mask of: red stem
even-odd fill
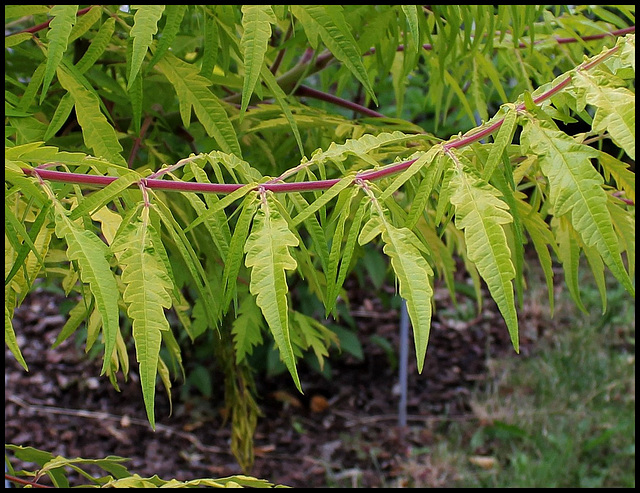
[[[146,178],[143,182],[145,186],[152,189],[203,192],[227,194],[246,186],[246,184],[219,184],[188,182],[172,182],[164,180]],[[81,183],[99,186],[105,186],[115,181],[115,177],[92,175],[46,170],[41,168],[33,169],[22,168],[25,174],[42,179],[71,183]],[[299,192],[328,189],[340,181],[339,179],[328,179],[302,182],[286,183],[265,183],[256,185],[256,189],[269,190],[275,192]],[[496,131],[505,122],[503,118],[480,130],[457,140],[452,140],[442,145],[446,150],[463,147],[479,140]],[[390,165],[377,170],[370,170],[356,174],[354,180],[375,180],[402,171],[410,166],[416,159]],[[535,104],[551,97],[567,85],[572,78],[569,74],[563,81],[534,99]],[[619,49],[615,46],[605,54],[577,67],[577,70],[587,70],[596,65]],[[631,32],[635,31],[635,26],[626,29],[617,31]],[[519,104],[517,110],[525,109],[525,104]],[[323,97],[329,96],[324,93]]]
[[[358,104],[312,88],[301,84],[295,92],[296,95],[301,96],[305,96],[324,101],[373,117],[385,117],[387,116]]]
[[[136,157],[138,150],[151,123],[153,119],[152,115],[147,115],[141,127],[139,135],[134,141],[130,155],[127,163],[129,168],[132,168],[133,163]]]
[[[22,484],[30,486],[34,488],[52,488],[52,486],[43,485],[36,482],[25,480],[5,473],[5,480],[7,480],[11,482]]]

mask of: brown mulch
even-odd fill
[[[350,312],[355,321],[365,357],[361,361],[346,353],[330,355],[331,373],[329,380],[305,365],[298,366],[305,395],[298,394],[288,374],[257,378],[261,416],[255,435],[255,465],[248,474],[274,483],[297,487],[356,486],[369,487],[396,485],[413,450],[433,443],[439,426],[448,420],[475,419],[470,406],[471,391],[487,379],[487,362],[499,356],[515,355],[504,322],[488,295],[480,316],[474,313],[475,302],[462,298],[456,310],[444,288],[436,288],[436,305],[424,371],[418,375],[412,339],[409,348],[408,377],[407,427],[398,427],[398,381],[399,313],[361,290],[352,278]],[[5,347],[5,442],[42,449],[66,457],[100,458],[111,455],[131,458],[126,468],[142,476],[184,480],[206,477],[221,477],[243,473],[230,452],[230,426],[221,419],[222,391],[207,399],[196,393],[180,400],[180,381],[173,384],[174,405],[171,417],[164,389],[157,389],[155,433],[147,422],[133,356],[130,377],[118,393],[100,373],[101,359],[84,353],[84,343],[71,337],[54,350],[50,348],[66,319],[59,314],[60,295],[37,288],[17,310],[12,322],[30,371],[25,373]],[[545,320],[533,303],[519,314],[522,355],[541,332]],[[379,343],[383,337],[394,351],[390,353]],[[473,315],[460,320],[465,309]]]

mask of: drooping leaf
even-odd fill
[[[243,56],[245,71],[242,93],[241,113],[245,112],[261,73],[265,56],[268,47],[268,43],[271,36],[271,25],[276,23],[275,15],[269,5],[243,5],[241,9],[242,11],[242,20],[243,34],[240,42],[240,46]]]
[[[101,318],[104,337],[105,353],[102,372],[105,371],[115,347],[116,335],[119,329],[118,288],[107,258],[111,255],[107,246],[94,234],[87,230],[81,229],[67,217],[65,210],[59,202],[55,200],[56,234],[59,238],[64,238],[67,244],[67,256],[69,260],[77,262],[81,281],[89,285],[90,291],[94,298],[96,308]]]
[[[247,355],[251,355],[254,347],[260,344],[263,340],[261,332],[263,324],[263,319],[261,310],[256,304],[254,296],[245,296],[240,304],[236,318],[233,322],[231,331],[232,333],[237,364],[243,361]]]
[[[450,294],[452,301],[456,303],[454,274],[455,270],[455,260],[452,253],[448,247],[438,235],[434,227],[426,221],[422,216],[416,225],[416,233],[420,235],[429,248],[431,260],[430,264],[437,270],[439,277],[444,278],[445,282]]]
[[[334,285],[331,293],[327,292],[326,303],[327,314],[332,311],[336,301],[338,293],[348,275],[353,255],[357,242],[361,224],[368,205],[367,200],[361,200],[352,222],[343,251],[337,278]],[[328,282],[328,287],[331,285]]]
[[[241,157],[241,151],[235,131],[224,108],[217,98],[208,87],[210,83],[208,79],[200,75],[196,67],[179,59],[168,52],[163,58],[156,63],[156,68],[160,70],[171,83],[176,91],[180,105],[180,111],[185,127],[189,127],[191,119],[192,106],[198,119],[209,135],[213,137],[223,151]]]
[[[338,216],[331,242],[325,278],[326,277],[325,315],[327,315],[333,310],[339,286],[336,286],[338,270],[338,266],[341,256],[343,237],[346,222],[351,214],[351,206],[355,197],[360,191],[354,187],[342,195],[342,200],[335,206],[338,212]]]
[[[406,221],[405,226],[411,230],[416,225],[423,214],[430,199],[435,186],[442,175],[445,158],[441,147],[429,164],[422,180],[416,189],[414,195]]]
[[[211,284],[200,260],[187,236],[173,216],[169,207],[160,200],[154,203],[154,212],[158,213],[176,250],[184,263],[186,270],[193,281],[199,296],[202,299],[208,327],[212,329],[217,327],[220,315],[221,305],[217,297],[214,297]]]
[[[551,222],[551,226],[554,231],[558,246],[558,258],[562,264],[566,285],[572,298],[580,310],[584,313],[588,312],[581,300],[579,282],[579,273],[580,250],[578,234],[573,228],[566,216],[552,218]]]
[[[324,369],[324,364],[325,358],[329,356],[328,349],[333,345],[339,346],[339,340],[336,334],[315,319],[297,311],[291,311],[291,323],[294,328],[292,340],[295,345],[304,350],[311,349],[316,357],[321,371]]]
[[[424,365],[431,324],[433,290],[431,286],[432,269],[419,251],[415,245],[417,240],[412,237],[414,234],[406,228],[397,228],[388,222],[382,232],[382,238],[385,243],[383,250],[391,259],[391,264],[399,282],[399,293],[407,301],[407,307],[413,330],[418,372],[421,373]]]
[[[254,295],[278,347],[282,359],[290,373],[298,390],[302,392],[290,339],[289,328],[286,271],[297,268],[297,262],[291,255],[289,247],[298,246],[299,241],[289,229],[286,221],[277,210],[272,192],[264,192],[261,197],[260,207],[254,216],[251,232],[245,244],[245,265],[251,269],[250,292]]]
[[[378,104],[365,67],[362,61],[361,54],[342,12],[342,7],[338,5],[312,5],[308,6],[294,5],[290,7],[294,16],[299,19],[308,35],[310,41],[315,37],[313,33],[318,33],[324,43],[334,56],[343,63],[362,84],[374,102]]]
[[[213,70],[217,60],[219,48],[219,36],[216,19],[211,16],[206,16],[204,20],[204,40],[202,64],[201,65],[200,74],[208,78],[212,77]]]
[[[41,266],[44,266],[43,258],[34,243],[35,237],[38,233],[42,222],[38,224],[34,224],[32,229],[28,232],[21,221],[15,215],[7,203],[5,203],[5,233],[18,255],[12,270],[5,278],[5,287],[9,282],[13,275],[23,264],[29,252],[33,252]],[[44,213],[40,213],[39,218],[45,219],[49,207],[44,207]],[[17,236],[23,239],[24,243],[21,243]]]
[[[508,205],[499,198],[499,192],[476,175],[471,167],[463,165],[464,157],[454,157],[454,172],[452,178],[453,193],[450,200],[455,207],[455,223],[457,228],[464,231],[467,255],[476,266],[506,322],[514,349],[519,352],[518,322],[514,302],[514,293],[512,281],[515,275],[515,269],[511,259],[511,254],[503,226],[513,222]]]
[[[574,228],[579,234],[587,247],[595,246],[603,259],[614,275],[630,293],[636,292],[625,268],[620,255],[618,243],[607,207],[607,196],[602,187],[603,179],[590,162],[590,158],[596,158],[599,154],[596,150],[584,145],[576,143],[574,139],[560,131],[545,127],[537,120],[527,119],[523,132],[522,139],[525,149],[530,149],[538,155],[541,169],[549,181],[550,190],[549,199],[553,215],[558,217],[568,215]]]
[[[18,33],[11,35],[5,37],[5,49],[14,47],[24,42],[33,38],[33,34],[26,32]]]
[[[303,222],[322,208],[332,199],[352,184],[354,178],[351,174],[343,178],[327,190],[311,204],[306,208],[293,218],[293,225],[297,225]]]
[[[275,77],[267,67],[263,64],[261,71],[262,77],[265,83],[276,99],[281,108],[287,120],[288,121],[296,139],[301,156],[305,154],[301,138],[297,124],[286,100],[286,95],[283,90],[279,86]]]
[[[386,187],[380,198],[380,202],[384,202],[391,197],[394,192],[395,192],[413,176],[419,172],[424,166],[430,164],[439,151],[438,148],[434,147],[428,152],[422,154],[404,171],[394,178],[393,182]]]
[[[611,176],[615,180],[617,188],[624,192],[626,198],[627,198],[635,203],[635,173],[629,169],[630,165],[629,164],[619,160],[604,152],[600,151],[598,161],[602,167],[605,178],[607,181]]]
[[[8,306],[5,303],[5,343],[18,362],[25,370],[29,372],[27,364],[20,350],[15,333],[13,328],[12,321],[12,315],[9,310]]]
[[[6,269],[13,263],[9,272],[5,277],[5,286],[8,286],[14,276],[23,268],[23,278],[19,283],[22,287],[18,290],[21,294],[20,298],[24,298],[34,281],[40,269],[45,267],[43,258],[46,257],[52,232],[48,227],[51,204],[47,203],[39,212],[28,232],[9,207],[5,205],[5,216],[6,220],[5,227],[5,234],[17,254],[15,258],[6,259]],[[18,235],[25,240],[21,245]]]
[[[236,282],[241,265],[244,252],[243,245],[245,245],[249,232],[252,220],[258,206],[258,203],[255,195],[251,194],[244,199],[241,211],[237,221],[235,227],[229,246],[228,253],[225,262],[223,274],[223,289],[224,297],[223,306],[227,307],[232,299],[236,300]]]
[[[256,187],[253,183],[249,183],[228,194],[211,207],[205,212],[193,221],[190,225],[185,228],[185,232],[189,231],[214,215],[237,200],[241,198]]]
[[[543,271],[548,291],[548,298],[551,315],[554,309],[554,292],[552,260],[549,250],[550,246],[553,252],[557,252],[557,244],[552,232],[547,224],[540,215],[535,212],[529,203],[523,200],[518,200],[517,205],[523,226],[532,242],[539,259],[541,267]]]
[[[133,40],[133,49],[131,65],[127,78],[128,82],[127,89],[130,88],[140,69],[149,48],[158,29],[157,25],[165,9],[165,5],[131,5],[131,9],[136,11],[134,18],[134,24],[130,31],[129,35]]]
[[[507,164],[499,169],[498,172],[493,174],[493,183],[496,188],[502,195],[502,199],[509,207],[509,212],[513,220],[512,227],[506,230],[509,246],[512,253],[512,259],[516,272],[514,280],[517,295],[518,305],[522,306],[523,302],[524,280],[524,268],[525,258],[524,246],[526,239],[523,228],[522,219],[519,213],[518,201],[515,196],[519,196],[519,192],[514,190],[515,186],[511,173],[513,168]]]
[[[226,258],[228,251],[230,238],[230,234],[226,216],[222,210],[217,213],[207,215],[203,223],[221,258]],[[204,202],[196,195],[192,193],[184,193],[184,196],[196,212],[198,217],[202,217],[208,210]],[[197,182],[208,182],[204,171],[192,163],[192,167],[197,174],[201,176]],[[216,204],[218,200],[209,199],[211,197],[216,198],[209,193],[206,197],[209,204]]]
[[[125,287],[122,298],[127,306],[127,313],[132,321],[132,332],[136,347],[136,355],[140,368],[140,379],[148,420],[155,429],[154,400],[162,336],[161,332],[170,329],[164,310],[171,307],[171,298],[170,294],[173,289],[172,281],[163,264],[155,253],[156,246],[153,241],[153,227],[148,220],[148,207],[144,207],[142,216],[134,222],[127,224],[114,241],[112,248],[122,269],[121,279]]]
[[[170,48],[179,32],[180,26],[187,8],[187,4],[183,5],[167,5],[164,13],[165,17],[165,23],[158,45],[148,66],[147,70],[150,70],[158,60],[162,58]]]
[[[111,17],[104,22],[100,27],[98,31],[92,40],[87,50],[80,60],[75,65],[75,66],[79,73],[84,73],[94,65],[94,64],[104,52],[111,40],[115,27],[115,18]]]
[[[425,360],[431,324],[433,288],[431,279],[434,272],[420,251],[423,247],[415,234],[406,228],[398,228],[389,221],[376,198],[376,202],[371,206],[372,212],[369,229],[364,228],[358,241],[363,244],[371,240],[380,232],[384,244],[383,251],[391,260],[391,265],[399,283],[399,293],[406,300],[408,313],[412,324],[418,371],[422,372]]]
[[[612,220],[614,228],[618,235],[621,245],[621,249],[625,251],[627,259],[629,275],[633,278],[635,270],[635,214],[629,212],[616,204],[610,199],[608,203],[608,207]]]
[[[494,142],[490,149],[489,155],[486,160],[482,174],[482,176],[485,181],[489,181],[495,169],[496,169],[507,146],[512,142],[515,131],[517,118],[517,111],[512,106],[508,106],[505,114],[503,123],[500,128],[497,134]]]
[[[81,127],[85,144],[94,152],[95,156],[104,158],[114,163],[127,166],[121,154],[123,149],[118,140],[115,130],[109,123],[100,109],[100,103],[95,94],[85,88],[81,82],[77,80],[69,69],[61,65],[58,69],[58,78],[61,84],[71,95],[74,101],[77,119]]]
[[[141,179],[138,173],[131,171],[117,179],[108,185],[84,198],[77,207],[74,208],[69,216],[72,221],[80,217],[85,214],[91,215],[99,209],[120,195],[126,189],[132,185],[135,181]]]
[[[20,17],[49,13],[50,7],[46,5],[5,5],[5,20],[14,19]]]
[[[64,54],[67,48],[69,36],[76,20],[77,5],[55,5],[50,9],[49,13],[53,18],[49,25],[49,29],[47,33],[48,45],[48,50],[46,66],[40,100],[41,105],[45,98],[52,79],[59,67]]]
[[[75,103],[69,92],[60,99],[60,101],[55,112],[43,137],[44,142],[48,140],[56,134],[67,121]]]
[[[40,63],[33,72],[29,81],[29,84],[18,104],[17,109],[27,111],[36,98],[36,95],[44,78],[44,74],[46,69],[46,63]]]
[[[129,81],[127,88],[127,93],[130,99],[132,118],[132,123],[133,131],[140,136],[143,107],[143,93],[144,92],[142,71],[138,73],[134,79]],[[126,59],[127,68],[131,67],[132,59],[132,48],[133,44],[131,42],[127,44]]]
[[[329,252],[326,243],[325,233],[316,215],[312,214],[304,222],[305,227],[313,243],[313,248],[315,256],[320,260],[322,271],[326,273]],[[301,193],[293,192],[289,196],[292,203],[297,210],[304,210],[310,208],[308,203]],[[313,272],[312,276],[315,275],[315,269],[310,255],[308,259],[308,264]],[[293,219],[291,219],[290,224],[293,225]],[[307,249],[303,247],[304,251]]]
[[[73,334],[80,324],[87,319],[90,309],[91,311],[92,306],[86,307],[86,300],[80,300],[69,312],[67,320],[58,334],[51,348],[55,348],[65,341],[69,336]]]
[[[407,21],[409,28],[409,32],[413,41],[415,48],[416,53],[420,53],[421,49],[420,42],[419,30],[418,7],[415,5],[402,5],[401,7]]]
[[[71,43],[82,36],[89,31],[90,28],[101,18],[103,11],[101,6],[95,5],[82,15],[78,17],[68,38],[68,43]]]
[[[172,412],[171,386],[172,387],[170,376],[169,369],[166,364],[160,356],[157,361],[157,373],[165,388],[169,403],[169,414],[173,413]],[[160,332],[162,335],[167,334],[171,334],[171,329]]]
[[[631,158],[635,160],[635,93],[624,87],[617,87],[603,86],[599,84],[597,78],[593,77],[582,71],[577,71],[572,80],[576,87],[582,88],[585,92],[585,102],[597,107],[592,126],[595,132],[608,131],[615,143],[621,147]],[[600,78],[612,77],[609,75],[601,74]]]

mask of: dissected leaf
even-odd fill
[[[298,18],[305,29],[313,33],[318,33],[324,43],[336,58],[345,64],[353,74],[363,85],[373,100],[377,105],[377,100],[362,60],[361,54],[342,13],[342,7],[337,5],[313,5],[307,6],[293,5],[291,9],[293,14]],[[315,36],[307,34],[310,40]]]
[[[383,251],[391,258],[391,265],[398,279],[400,295],[406,300],[407,309],[413,330],[418,372],[422,372],[426,355],[431,325],[433,288],[431,279],[433,271],[417,246],[420,242],[411,231],[406,228],[398,228],[387,222],[381,215],[380,220],[383,224],[382,237],[384,244]]]
[[[245,73],[243,85],[242,96],[241,112],[245,111],[260,76],[264,62],[265,55],[268,47],[268,43],[271,36],[271,25],[276,23],[275,15],[269,5],[243,5],[241,9],[243,14],[242,19],[243,34],[240,43],[240,47],[242,51],[245,68]]]
[[[526,149],[530,149],[538,155],[541,169],[549,181],[550,189],[549,200],[554,216],[567,216],[587,247],[595,247],[611,271],[630,293],[634,293],[634,287],[625,269],[620,255],[618,243],[607,207],[607,196],[602,187],[603,179],[590,162],[590,158],[595,158],[599,155],[597,151],[585,145],[579,144],[571,137],[558,130],[549,128],[529,118],[524,126],[522,138]]]
[[[155,428],[154,400],[162,337],[161,332],[170,329],[164,310],[170,308],[172,304],[170,293],[173,289],[172,280],[155,251],[153,226],[148,222],[148,208],[144,207],[142,216],[134,222],[127,224],[115,239],[112,248],[122,269],[121,279],[125,287],[122,298],[127,306],[127,314],[132,319],[133,335],[136,347],[136,355],[140,368],[140,378],[147,415],[151,426]]]
[[[164,12],[165,20],[165,24],[161,34],[160,40],[147,69],[148,71],[160,59],[165,55],[178,35],[181,24],[187,9],[187,5],[167,5]]]
[[[576,86],[585,90],[585,98],[587,103],[597,107],[592,126],[595,132],[608,131],[612,138],[631,158],[635,160],[635,93],[623,87],[611,87],[599,85],[594,78],[589,76],[582,71],[578,71],[572,80]]]
[[[106,244],[90,231],[81,229],[67,217],[66,212],[60,203],[54,202],[56,213],[56,235],[60,238],[64,237],[67,244],[67,256],[69,260],[77,262],[81,280],[88,284],[95,301],[96,308],[101,318],[104,337],[105,355],[102,370],[104,372],[115,347],[116,335],[119,329],[118,288],[107,258],[111,256]]]
[[[254,297],[246,295],[240,305],[237,314],[232,326],[232,332],[236,357],[236,365],[244,360],[246,356],[252,354],[253,347],[258,345],[264,340],[261,333],[263,324],[262,313],[257,305]]]
[[[287,297],[288,287],[286,279],[286,270],[294,270],[297,266],[297,262],[291,255],[289,247],[298,246],[299,242],[295,235],[288,229],[288,224],[278,211],[272,193],[264,192],[261,197],[260,207],[254,216],[251,232],[243,248],[246,254],[245,265],[251,269],[250,291],[254,296],[273,335],[283,360],[293,378],[298,390],[303,392],[297,372],[289,331],[289,314]]]
[[[53,18],[49,25],[49,30],[47,33],[48,45],[48,49],[46,65],[41,93],[40,104],[44,101],[50,84],[60,65],[62,59],[67,48],[69,36],[76,20],[77,5],[55,5],[50,9],[49,13]]]
[[[133,40],[133,49],[131,65],[127,78],[128,82],[127,88],[130,88],[140,69],[149,48],[158,29],[157,25],[165,9],[165,5],[131,5],[131,9],[136,11],[134,18],[134,24],[130,31],[129,35]]]
[[[104,52],[111,40],[115,29],[115,18],[108,18],[101,26],[84,55],[75,65],[75,66],[79,73],[84,73],[93,65]]]
[[[466,249],[469,260],[475,264],[481,276],[486,282],[490,292],[506,322],[514,349],[519,352],[518,322],[514,302],[513,280],[515,276],[515,269],[511,259],[512,255],[508,245],[503,225],[513,222],[508,205],[499,198],[499,192],[480,178],[474,175],[473,169],[460,163],[462,157],[458,156],[454,161],[454,171],[451,184],[454,190],[450,200],[455,207],[455,223],[457,228],[464,231]]]
[[[22,354],[18,345],[14,329],[12,323],[12,315],[7,305],[5,305],[5,343],[18,362],[25,370],[29,372],[27,364]]]
[[[175,88],[179,100],[181,117],[185,127],[189,127],[191,119],[192,106],[198,119],[209,135],[213,137],[223,151],[241,157],[241,151],[235,131],[223,106],[209,88],[210,81],[199,74],[198,69],[194,66],[179,59],[168,52],[163,58],[156,63],[156,68],[163,73]]]
[[[61,65],[58,69],[58,78],[61,84],[71,95],[74,101],[77,119],[82,129],[85,144],[94,152],[95,156],[104,158],[114,163],[123,165],[127,164],[120,154],[123,149],[119,142],[114,128],[110,125],[100,109],[100,102],[94,93],[86,89],[84,85],[76,78],[72,71]]]

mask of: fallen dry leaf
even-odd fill
[[[329,407],[329,403],[325,397],[321,395],[314,395],[310,401],[310,410],[315,413],[320,413],[324,411]]]
[[[488,470],[492,469],[497,465],[497,461],[494,457],[484,456],[469,456],[469,462],[482,468],[483,469]]]

